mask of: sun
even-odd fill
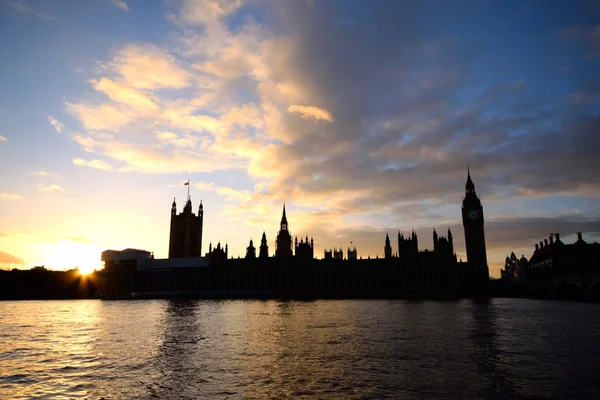
[[[101,255],[101,250],[98,246],[90,244],[61,239],[55,244],[49,245],[46,261],[47,266],[53,269],[71,269],[78,268],[81,274],[85,275],[102,268],[102,263],[100,259]]]
[[[81,275],[87,275],[95,271],[97,268],[93,266],[89,265],[84,265],[82,266],[78,266],[79,271]]]

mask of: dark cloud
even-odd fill
[[[571,94],[566,99],[568,103],[580,104],[595,103],[600,102],[600,78],[595,80],[589,81],[584,83],[579,91]]]
[[[300,186],[297,201],[301,202],[303,196],[352,189],[371,190],[367,196],[349,199],[341,204],[348,211],[373,208],[400,201],[455,199],[463,187],[466,163],[470,163],[483,193],[505,198],[572,194],[576,196],[596,196],[600,191],[600,163],[594,153],[600,143],[597,134],[599,118],[581,107],[548,107],[547,100],[528,88],[528,82],[519,79],[496,82],[479,76],[474,66],[482,57],[483,43],[458,39],[444,29],[461,22],[442,18],[441,27],[434,24],[436,16],[425,2],[373,2],[368,11],[345,8],[340,18],[340,2],[316,2],[311,6],[295,1],[281,3],[279,13],[286,32],[295,39],[284,66],[278,70],[278,80],[299,82],[309,95],[311,104],[329,110],[335,119],[331,124],[300,120],[296,115],[285,116],[284,123],[295,141],[280,147],[281,162],[292,159],[299,165],[279,182],[267,196],[288,195]],[[580,33],[576,28],[563,34],[569,37]],[[432,27],[429,32],[423,32],[423,26]],[[478,91],[471,85],[478,81]]]
[[[560,32],[560,36],[566,40],[576,43],[582,43],[586,48],[586,56],[590,58],[595,58],[600,57],[600,25],[596,24],[597,25],[579,26],[571,26],[564,29]]]

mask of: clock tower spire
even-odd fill
[[[469,281],[470,290],[475,293],[479,293],[484,292],[489,282],[489,270],[487,262],[484,227],[484,221],[483,208],[481,202],[476,193],[474,184],[470,175],[470,170],[468,169],[467,181],[465,187],[465,195],[462,206],[462,213],[463,225],[465,233],[465,241],[467,257]]]

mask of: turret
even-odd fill
[[[384,249],[384,255],[386,259],[390,259],[392,256],[392,252],[390,240],[388,234],[386,234],[385,244]]]
[[[172,204],[171,213],[172,216],[176,215],[176,204],[175,197]]]
[[[262,238],[261,239],[261,243],[259,251],[259,258],[268,258],[268,248],[266,236],[266,234],[263,230]]]
[[[256,251],[253,245],[253,240],[251,239],[247,248],[246,254],[245,258],[251,260],[256,258]]]
[[[413,229],[412,234],[412,236],[411,236],[415,252],[418,252],[418,238],[416,233]]]

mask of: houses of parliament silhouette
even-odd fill
[[[107,250],[102,253],[102,259],[105,263],[102,282],[103,296],[109,298],[214,297],[371,298],[452,298],[486,294],[489,280],[485,241],[483,207],[475,191],[475,186],[468,171],[462,210],[462,217],[465,236],[467,262],[458,261],[454,250],[453,235],[449,229],[445,237],[433,230],[433,250],[419,250],[418,235],[414,231],[407,235],[399,232],[397,236],[397,250],[395,254],[389,234],[384,239],[384,258],[357,258],[356,248],[349,248],[345,260],[341,249],[325,250],[323,259],[315,259],[313,238],[292,238],[284,205],[279,229],[275,242],[274,256],[270,256],[266,233],[263,231],[258,253],[251,239],[244,258],[230,258],[227,244],[209,244],[208,252],[202,258],[203,204],[199,204],[198,213],[194,214],[190,194],[180,214],[174,199],[171,208],[169,259],[155,259],[152,253],[143,250],[129,249],[121,251]]]

